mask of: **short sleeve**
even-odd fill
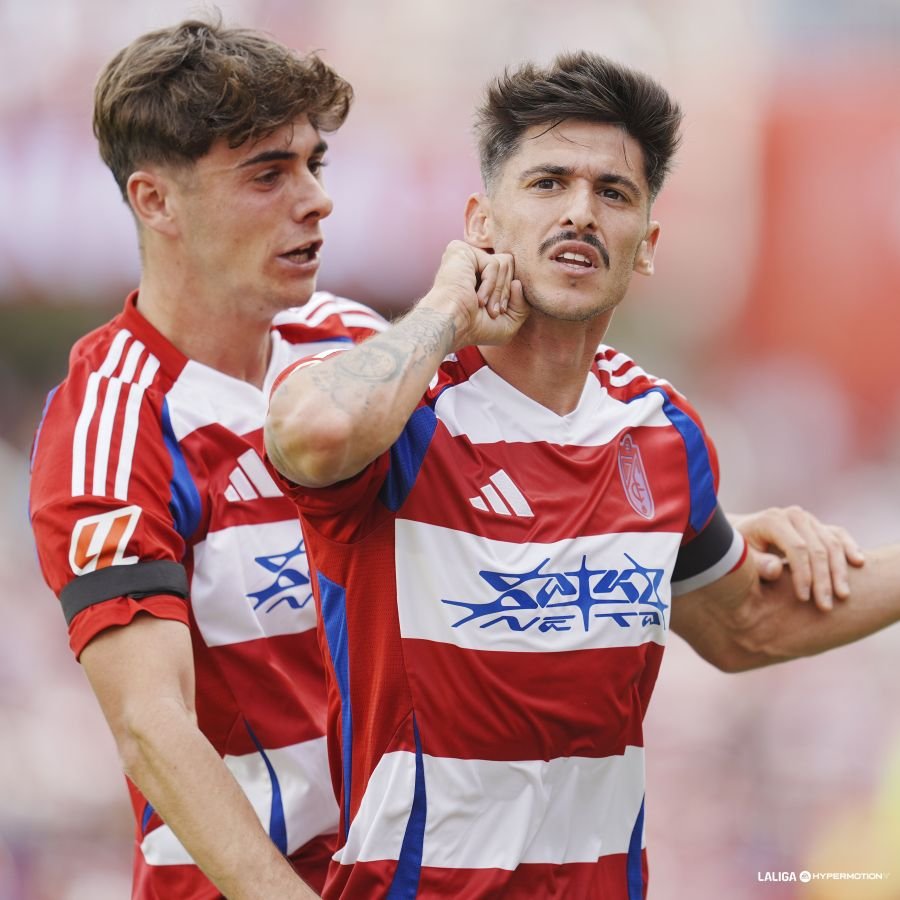
[[[718,503],[719,471],[718,457],[714,444],[696,411],[683,395],[667,385],[665,391],[664,411],[684,443],[690,499],[688,521],[676,561],[672,581],[673,596],[701,588],[719,579],[740,565],[746,554],[746,546],[742,536],[733,528]]]
[[[79,379],[77,373],[58,389],[47,405],[33,448],[30,513],[39,561],[45,580],[60,600],[69,630],[70,644],[76,656],[97,633],[114,625],[125,625],[142,612],[187,622],[188,579],[183,563],[186,535],[198,524],[200,501],[167,419],[164,395],[134,384],[122,384],[94,373]]]

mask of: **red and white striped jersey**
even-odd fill
[[[623,354],[601,346],[576,410],[559,417],[494,374],[474,347],[447,358],[394,446],[353,479],[319,490],[286,485],[301,512],[317,600],[329,688],[328,753],[341,808],[339,841],[324,897],[602,897],[606,900],[635,900],[645,894],[643,719],[661,661],[674,589],[701,587],[735,567],[745,548],[718,508],[716,454],[691,406],[670,385],[648,375]]]
[[[280,313],[272,324],[270,377],[261,389],[187,358],[142,317],[130,295],[121,314],[74,345],[67,379],[49,396],[35,442],[32,464],[31,515],[40,562],[48,584],[60,596],[75,655],[104,628],[127,624],[140,612],[187,623],[193,635],[198,724],[243,788],[276,844],[314,884],[323,880],[339,817],[328,777],[324,731],[326,698],[304,543],[293,504],[285,498],[264,466],[262,433],[272,378],[294,359],[373,334],[385,327],[384,319],[363,306],[319,292],[304,307]],[[211,898],[220,896],[137,789],[129,784],[137,824],[134,899]]]

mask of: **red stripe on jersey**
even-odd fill
[[[195,865],[148,866],[139,852],[135,852],[133,866],[133,896],[148,900],[221,900],[222,894]],[[325,875],[336,839],[335,835],[318,836],[290,855],[288,859],[296,872],[318,895],[324,888]]]
[[[684,481],[686,468],[685,444],[674,429],[653,427],[627,428],[634,446],[639,446],[646,477],[656,505],[652,522],[641,516],[627,500],[619,464],[619,438],[596,447],[555,446],[548,444],[505,443],[472,445],[466,436],[450,437],[441,423],[442,438],[436,433],[414,488],[402,509],[404,518],[477,534],[489,527],[491,538],[526,543],[537,538],[543,542],[591,534],[615,532],[667,531],[682,534],[687,525],[687,510],[679,490]],[[489,485],[491,476],[500,469],[510,474],[533,512],[532,518],[478,510],[469,496],[472,486]],[[558,485],[568,483],[580,484],[581,510],[573,508],[572,495],[561,492]],[[533,460],[539,453],[542,465],[534,467]],[[591,502],[591,497],[603,497],[603,503]],[[448,471],[453,473],[452,480],[445,477]]]
[[[139,601],[126,597],[115,598],[86,608],[75,616],[69,626],[69,644],[77,659],[88,642],[101,631],[111,627],[126,625],[138,615],[143,613],[150,614],[162,619],[169,619],[182,622],[188,626],[188,610],[186,600],[172,595],[156,595]]]
[[[213,665],[208,677],[224,679],[235,700],[226,705],[218,701],[205,706],[199,700],[213,685],[205,685],[203,694],[198,688],[198,715],[202,729],[219,749],[235,755],[254,752],[257,748],[244,725],[231,718],[230,723],[214,722],[207,717],[210,710],[239,708],[260,743],[267,748],[277,748],[319,738],[325,733],[326,697],[323,687],[324,673],[316,633],[313,629],[305,632],[274,636],[246,642],[213,647],[207,650]],[[222,725],[227,725],[229,734],[221,734]]]
[[[625,746],[643,746],[642,720],[659,668],[664,647],[652,642],[636,647],[548,653],[536,661],[533,653],[473,651],[431,641],[403,639],[403,647],[424,753],[439,757],[494,760],[544,760],[573,756],[597,758],[623,754]]]
[[[547,864],[525,863],[512,872],[504,869],[450,869],[442,867],[422,867],[417,893],[421,896],[464,898],[468,900],[485,900],[502,897],[507,900],[560,897],[571,898],[595,898],[605,900],[635,900],[629,893],[627,874],[627,855],[613,854],[590,863]],[[322,897],[326,899],[386,896],[398,864],[393,860],[358,862],[352,867],[332,863]],[[648,875],[646,853],[642,851],[642,872],[645,896]]]
[[[361,316],[356,313],[361,318],[371,318],[371,326],[367,327],[363,325],[351,326],[342,325],[340,315],[333,314],[324,319],[320,324],[311,327],[303,324],[288,324],[279,326],[278,330],[290,343],[314,343],[318,341],[333,341],[338,330],[343,331],[356,342],[360,341],[383,330],[383,321],[377,316]]]

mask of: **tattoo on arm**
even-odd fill
[[[360,400],[366,408],[365,385],[386,384],[399,379],[405,371],[417,368],[429,360],[433,362],[435,353],[446,354],[452,346],[456,331],[452,317],[429,309],[419,309],[402,320],[395,328],[367,340],[351,351],[337,356],[331,366],[314,366],[310,377],[317,389],[328,395],[335,404],[343,409],[358,408]]]

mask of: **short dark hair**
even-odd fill
[[[546,125],[548,129],[568,119],[618,124],[642,146],[646,176],[652,200],[661,188],[680,140],[679,132],[682,116],[679,106],[657,82],[645,74],[596,54],[581,51],[559,55],[546,69],[527,62],[514,70],[509,70],[488,84],[483,102],[477,113],[476,127],[482,176],[486,187],[490,188],[507,159],[517,151],[523,132],[534,125]]]
[[[93,126],[102,158],[111,170],[124,197],[129,176],[144,163],[189,164],[206,154],[215,140],[223,137],[232,148],[262,138],[306,113],[315,128],[334,132],[345,120],[353,97],[352,87],[315,54],[301,56],[258,31],[223,27],[221,21],[187,20],[176,26],[144,34],[119,52],[102,71],[95,89]]]

